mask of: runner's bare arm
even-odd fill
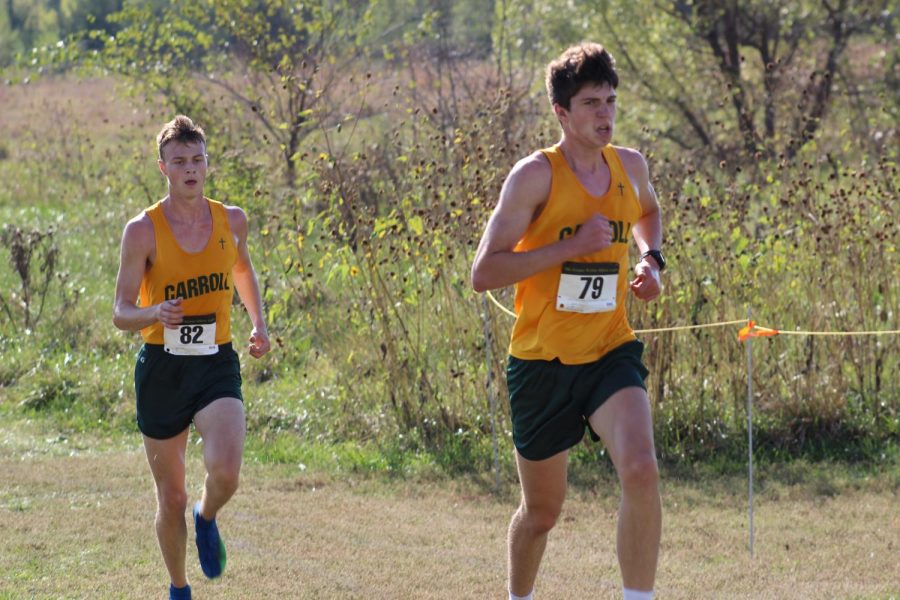
[[[227,207],[228,217],[231,229],[237,239],[237,260],[233,269],[233,280],[241,300],[247,311],[253,325],[248,348],[252,357],[259,358],[270,350],[270,344],[258,279],[249,252],[247,240],[248,236],[248,222],[247,217],[243,210],[237,207]]]
[[[662,225],[660,209],[656,193],[650,181],[648,164],[642,154],[634,149],[620,149],[623,165],[636,188],[638,199],[642,209],[642,216],[632,228],[633,236],[641,254],[651,249],[660,249],[662,242]],[[635,277],[629,285],[637,298],[647,301],[655,299],[661,292],[662,287],[659,278],[659,266],[651,256],[640,260],[634,268]]]
[[[656,193],[650,181],[648,164],[642,154],[635,150],[621,148],[620,154],[624,166],[636,188],[637,194],[642,210],[642,216],[632,229],[634,238],[641,254],[650,249],[660,249],[662,242],[662,225],[660,209]]]
[[[518,162],[513,168],[502,188],[498,204],[489,220],[479,245],[472,269],[472,285],[477,292],[504,287],[516,283],[542,271],[560,264],[570,259],[602,249],[611,243],[612,230],[606,218],[598,214],[583,224],[576,235],[546,246],[525,252],[513,252],[514,248],[547,200],[550,192],[552,173],[549,161],[540,153],[536,153]]]
[[[115,291],[113,322],[117,328],[127,331],[138,331],[158,321],[171,328],[177,326],[183,320],[183,312],[180,299],[171,300],[147,307],[137,307],[137,300],[142,279],[155,247],[154,231],[152,224],[147,216],[142,214],[129,222],[124,229],[121,247],[120,262]]]

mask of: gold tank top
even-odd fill
[[[537,219],[533,221],[515,247],[515,252],[533,250],[572,236],[587,219],[598,213],[608,218],[613,228],[612,245],[598,252],[580,257],[531,276],[516,285],[515,302],[516,319],[509,349],[511,355],[521,359],[559,360],[565,364],[582,364],[595,361],[616,347],[635,338],[626,316],[625,300],[632,277],[628,263],[628,252],[632,227],[642,215],[642,209],[626,172],[614,147],[610,145],[603,147],[602,153],[611,175],[609,189],[602,197],[593,196],[584,187],[568,164],[559,146],[542,150],[552,167],[552,181],[548,199]]]
[[[237,258],[237,250],[227,217],[225,206],[219,202],[207,199],[212,218],[212,230],[206,247],[197,253],[188,253],[178,244],[164,214],[160,201],[145,211],[153,223],[156,248],[156,260],[143,276],[140,291],[140,305],[146,307],[172,299],[181,298],[185,317],[206,315],[215,316],[215,345],[231,342],[230,321],[233,295],[232,270]],[[163,344],[165,326],[157,322],[141,330],[142,337],[146,343]]]

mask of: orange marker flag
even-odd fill
[[[751,337],[771,337],[779,334],[780,330],[756,326],[753,320],[748,321],[748,325],[740,329],[739,334],[739,341],[743,342],[744,341]]]

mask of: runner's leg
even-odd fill
[[[187,495],[185,485],[185,455],[188,436],[188,428],[175,437],[161,440],[143,436],[146,455],[155,483],[158,507],[155,522],[156,532],[161,553],[172,583],[177,587],[182,587],[187,584],[185,567],[186,535],[185,511],[187,504]]]
[[[648,397],[644,388],[628,387],[615,392],[589,418],[590,425],[600,437],[608,451],[618,474],[622,490],[617,537],[617,548],[624,587],[637,590],[653,590],[661,533],[661,506],[659,492],[659,474],[654,445],[652,421]]]
[[[516,458],[522,491],[521,503],[510,524],[508,541],[509,553],[509,591],[518,596],[525,596],[532,592],[540,563],[546,544],[549,531],[553,528],[561,511],[565,497],[568,450],[544,460],[532,461],[526,459],[516,452]]]
[[[203,440],[203,456],[207,474],[200,506],[200,514],[208,521],[213,520],[220,509],[231,498],[238,486],[246,429],[243,403],[237,398],[221,398],[209,404],[195,415],[194,423]]]

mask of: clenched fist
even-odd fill
[[[635,296],[639,299],[646,301],[652,300],[659,296],[662,288],[659,276],[659,269],[652,265],[645,259],[643,259],[634,267],[635,277],[630,283],[630,287]]]
[[[598,213],[589,218],[586,222],[581,225],[573,237],[573,241],[578,244],[580,255],[585,255],[600,251],[610,246],[613,238],[613,229],[608,219],[603,215]]]

